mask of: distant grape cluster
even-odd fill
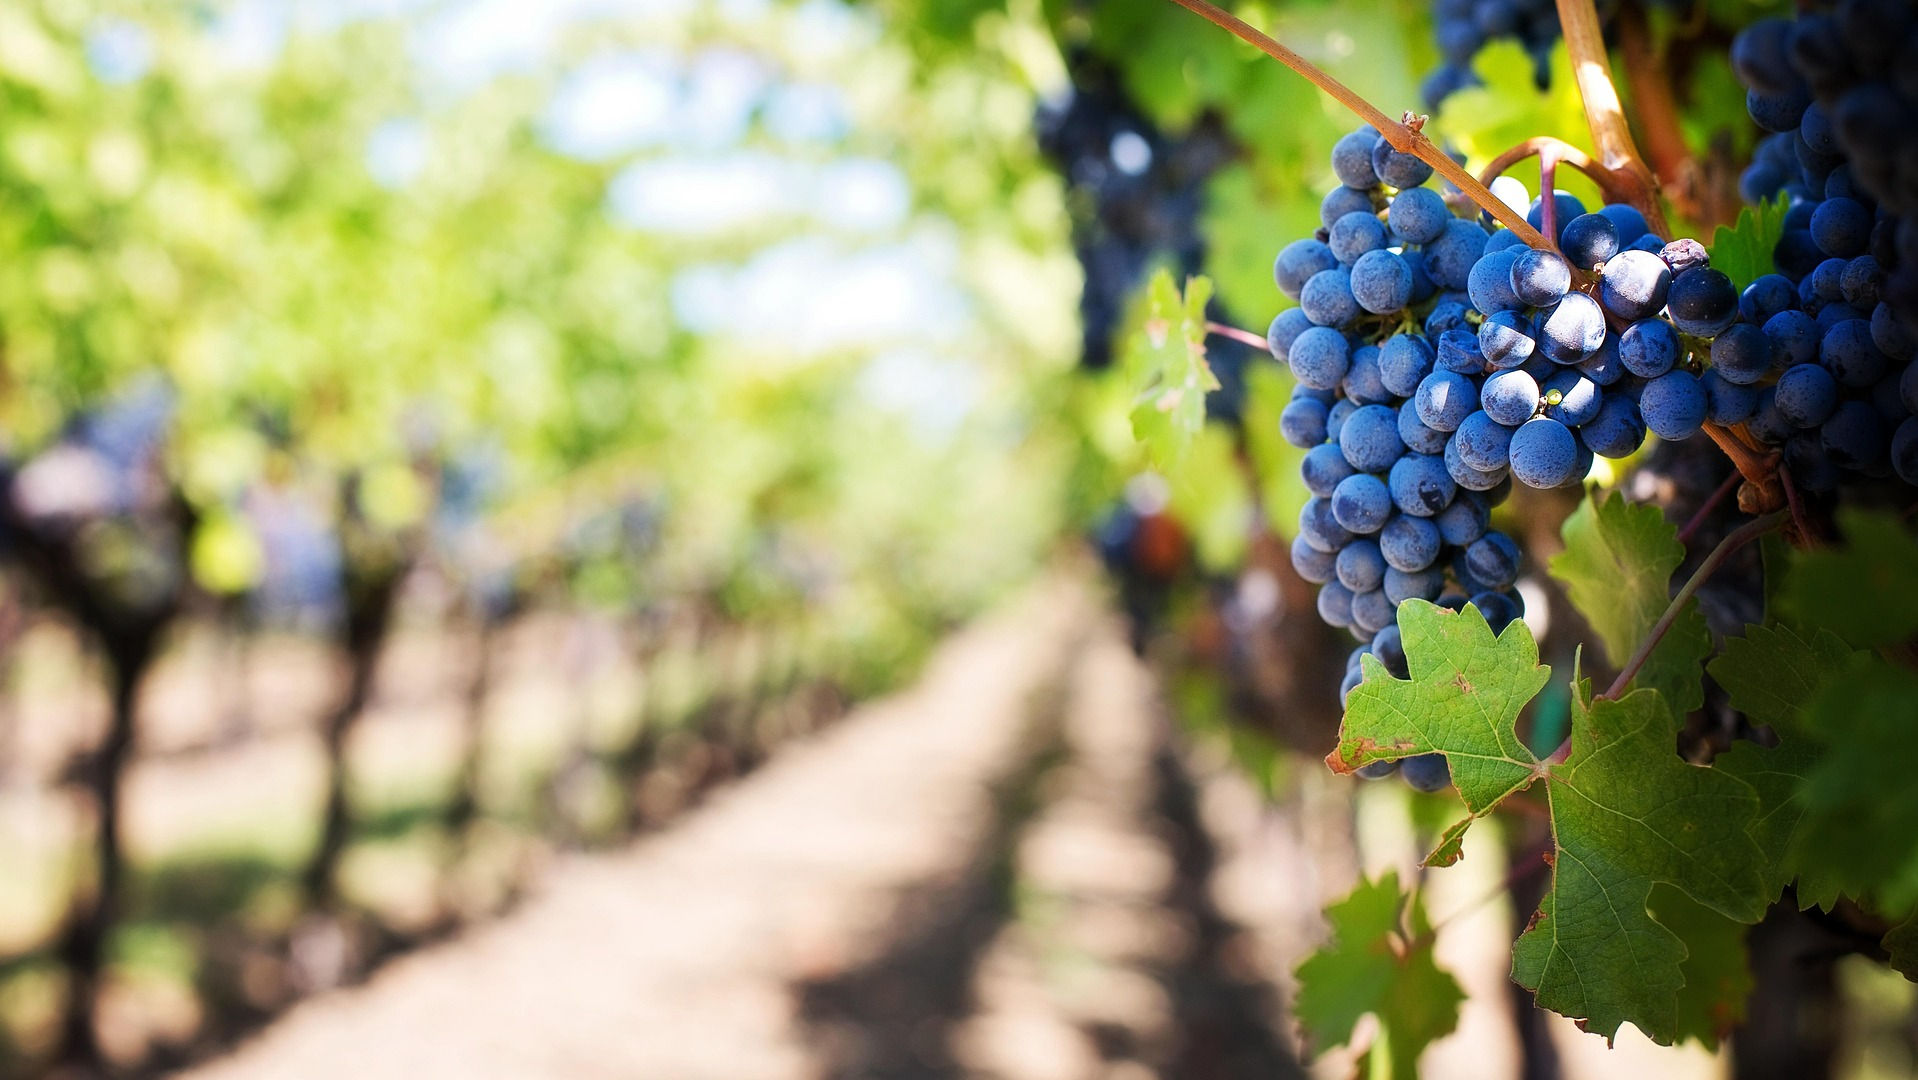
[[[1435,109],[1455,91],[1480,84],[1472,65],[1477,54],[1494,40],[1509,39],[1519,44],[1531,57],[1535,85],[1541,90],[1549,88],[1552,53],[1562,34],[1555,0],[1434,0],[1432,11],[1435,36],[1442,64],[1428,75],[1422,86],[1422,95],[1428,107]],[[1648,5],[1688,16],[1697,0],[1648,0]],[[1598,6],[1602,18],[1608,18],[1619,5],[1618,0],[1601,0]]]
[[[1918,14],[1907,0],[1846,0],[1831,11],[1757,21],[1736,37],[1732,65],[1748,88],[1747,109],[1766,135],[1740,182],[1743,196],[1756,203],[1782,193],[1790,199],[1784,234],[1773,253],[1778,273],[1759,278],[1741,297],[1741,324],[1721,342],[1732,362],[1749,368],[1782,369],[1775,383],[1750,394],[1749,406],[1727,411],[1761,441],[1782,448],[1795,481],[1817,493],[1835,489],[1846,472],[1918,482],[1918,333],[1918,149],[1908,132],[1918,112],[1918,83],[1911,78],[1910,58],[1918,47]]]
[[[1648,431],[1668,440],[1686,440],[1711,418],[1734,416],[1758,394],[1750,385],[1771,370],[1765,355],[1747,356],[1736,334],[1722,353],[1712,341],[1740,320],[1739,293],[1695,240],[1664,241],[1630,206],[1609,205],[1592,214],[1565,192],[1554,192],[1552,215],[1558,250],[1533,250],[1513,232],[1457,216],[1427,182],[1433,170],[1365,127],[1338,140],[1331,158],[1341,185],[1322,201],[1322,230],[1283,248],[1274,265],[1277,286],[1299,305],[1281,312],[1268,329],[1268,346],[1296,377],[1295,393],[1280,417],[1283,437],[1306,452],[1300,469],[1309,492],[1290,555],[1299,574],[1320,586],[1318,614],[1364,641],[1351,655],[1341,697],[1360,681],[1360,656],[1373,652],[1396,677],[1408,677],[1395,612],[1407,598],[1478,608],[1496,632],[1521,615],[1519,546],[1489,526],[1490,514],[1517,482],[1541,490],[1579,484],[1597,457],[1622,458],[1638,450]],[[1436,757],[1398,762],[1407,781],[1428,791],[1445,785],[1444,761]],[[1542,229],[1546,207],[1535,199],[1527,220]],[[1383,762],[1360,772],[1383,776],[1396,766]]]

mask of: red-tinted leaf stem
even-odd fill
[[[1688,546],[1690,541],[1721,502],[1743,482],[1744,478],[1734,469],[1703,504],[1699,508],[1678,534],[1677,538],[1680,544]]]
[[[1263,351],[1269,347],[1267,339],[1263,336],[1244,329],[1216,322],[1209,321],[1204,325],[1207,333],[1227,338]]]
[[[1394,120],[1344,84],[1291,49],[1207,0],[1172,0],[1179,5],[1203,17],[1294,70],[1377,129],[1394,149],[1418,157],[1531,247],[1549,250],[1552,246],[1543,236],[1419,130],[1423,122],[1408,112],[1402,120]]]

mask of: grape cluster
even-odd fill
[[[1918,47],[1918,14],[1907,0],[1845,0],[1830,11],[1758,21],[1739,34],[1732,47],[1732,64],[1747,88],[1747,111],[1767,134],[1740,182],[1743,195],[1754,203],[1783,193],[1789,200],[1784,233],[1773,254],[1777,272],[1754,281],[1740,300],[1741,322],[1720,344],[1733,364],[1759,372],[1727,403],[1725,422],[1744,420],[1761,443],[1781,447],[1796,482],[1815,493],[1834,490],[1846,472],[1918,482],[1918,333],[1918,157],[1905,131],[1918,113],[1918,89],[1908,59]]]
[[[1338,141],[1332,165],[1342,184],[1322,202],[1322,230],[1281,250],[1273,268],[1279,289],[1298,302],[1271,323],[1267,345],[1292,371],[1297,386],[1280,419],[1283,437],[1305,451],[1300,471],[1310,492],[1290,554],[1297,572],[1320,587],[1318,613],[1364,641],[1351,655],[1341,697],[1360,681],[1360,657],[1370,651],[1397,677],[1408,676],[1395,616],[1398,604],[1414,597],[1459,608],[1473,603],[1497,632],[1521,614],[1519,545],[1489,526],[1490,515],[1518,483],[1539,489],[1578,485],[1599,455],[1620,459],[1638,450],[1648,431],[1671,441],[1693,436],[1741,381],[1698,373],[1705,346],[1740,319],[1738,291],[1694,240],[1667,243],[1629,206],[1611,205],[1591,214],[1566,192],[1553,193],[1556,250],[1529,249],[1514,232],[1455,215],[1440,194],[1424,186],[1432,170],[1364,127]],[[1400,770],[1416,787],[1444,786],[1443,761],[1407,760]],[[1546,207],[1534,200],[1528,220],[1542,228]]]

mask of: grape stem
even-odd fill
[[[1635,193],[1624,176],[1605,167],[1580,148],[1553,136],[1534,136],[1499,154],[1479,172],[1479,180],[1488,185],[1519,162],[1536,155],[1544,159],[1549,153],[1558,162],[1576,169],[1592,179],[1608,202],[1631,202]]]
[[[1680,531],[1677,537],[1679,544],[1688,546],[1690,541],[1717,507],[1744,479],[1741,474],[1733,470],[1700,507]]]
[[[1554,245],[1422,133],[1423,118],[1408,112],[1396,121],[1347,86],[1293,50],[1207,0],[1171,0],[1210,21],[1292,69],[1373,126],[1395,150],[1417,157],[1531,247],[1550,251]]]
[[[1699,171],[1683,139],[1668,72],[1654,50],[1644,13],[1636,7],[1628,4],[1619,11],[1619,35],[1626,80],[1634,96],[1634,111],[1644,128],[1653,173],[1693,219],[1699,216],[1704,200],[1699,197]]]
[[[1659,182],[1640,155],[1625,117],[1617,90],[1612,80],[1601,25],[1593,0],[1556,0],[1563,36],[1569,53],[1589,129],[1601,163],[1629,183],[1633,197],[1628,201],[1645,216],[1649,227],[1658,236],[1669,237],[1669,231],[1659,199]]]
[[[1267,339],[1263,336],[1241,328],[1208,320],[1204,325],[1207,333],[1223,337],[1262,350],[1269,348]]]
[[[1776,511],[1749,522],[1730,533],[1714,548],[1673,598],[1665,611],[1601,698],[1613,701],[1623,694],[1662,638],[1676,621],[1688,601],[1731,555],[1747,544],[1776,529],[1789,518],[1788,512]],[[1560,761],[1569,746],[1569,738],[1552,757]]]

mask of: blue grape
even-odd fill
[[[1608,334],[1605,341],[1598,350],[1575,365],[1575,369],[1599,386],[1606,387],[1614,385],[1627,373],[1619,354],[1619,340],[1617,335]]]
[[[1437,342],[1448,331],[1462,331],[1470,335],[1473,331],[1469,320],[1473,313],[1468,300],[1455,293],[1450,293],[1434,305],[1421,327],[1430,341]]]
[[[1752,416],[1747,423],[1747,430],[1762,443],[1775,446],[1783,443],[1792,436],[1797,427],[1777,406],[1776,386],[1761,388]]]
[[[1349,544],[1339,552],[1335,562],[1335,571],[1339,582],[1356,594],[1378,589],[1382,585],[1386,564],[1377,542],[1369,539],[1359,539]]]
[[[1533,327],[1529,318],[1515,310],[1502,310],[1491,315],[1480,325],[1478,336],[1479,351],[1491,367],[1502,369],[1517,368],[1530,358],[1537,344],[1531,333]]]
[[[1601,303],[1606,310],[1621,319],[1636,321],[1653,317],[1663,308],[1672,285],[1670,269],[1656,253],[1634,250],[1623,251],[1606,263],[1601,275]]]
[[[1394,622],[1395,606],[1381,589],[1354,594],[1352,605],[1352,629],[1366,635],[1373,635]]]
[[[1467,375],[1476,375],[1485,371],[1488,365],[1479,345],[1479,338],[1475,332],[1462,329],[1446,330],[1439,340],[1436,357],[1436,366],[1445,370]]]
[[[1783,348],[1760,328],[1749,323],[1741,323],[1727,329],[1713,341],[1710,350],[1713,371],[1726,382],[1746,386],[1761,382],[1777,365],[1782,356]]]
[[[1417,571],[1403,571],[1388,565],[1383,587],[1386,598],[1395,605],[1414,598],[1430,601],[1437,598],[1444,588],[1444,575],[1442,570],[1433,568]]]
[[[1602,213],[1589,213],[1574,219],[1566,225],[1561,235],[1561,246],[1569,263],[1583,270],[1591,271],[1615,255],[1620,247],[1620,236],[1616,222]],[[1570,287],[1568,273],[1566,289]]]
[[[1864,253],[1868,245],[1873,219],[1871,212],[1853,198],[1825,198],[1812,215],[1810,230],[1814,241],[1825,253],[1838,258],[1850,258]]]
[[[1420,381],[1433,369],[1434,353],[1423,337],[1416,334],[1402,333],[1391,336],[1380,347],[1379,363],[1380,381],[1384,388],[1397,397],[1409,397],[1414,394]]]
[[[1343,333],[1331,327],[1315,326],[1300,334],[1292,343],[1288,352],[1288,365],[1298,383],[1315,389],[1332,390],[1340,385],[1349,367],[1349,346]]]
[[[1399,762],[1399,773],[1406,783],[1414,789],[1427,794],[1437,793],[1451,786],[1451,777],[1447,760],[1442,753],[1429,753],[1406,758]]]
[[[1371,642],[1372,654],[1378,658],[1382,666],[1395,678],[1404,679],[1409,677],[1408,659],[1403,648],[1402,632],[1395,623],[1378,632]]]
[[[1671,370],[1682,353],[1681,343],[1670,325],[1658,319],[1645,319],[1632,324],[1620,335],[1618,350],[1621,363],[1632,374],[1648,379],[1660,376]]]
[[[1432,454],[1414,452],[1402,457],[1389,468],[1388,485],[1394,503],[1404,514],[1420,517],[1429,517],[1440,512],[1451,503],[1456,493],[1456,485],[1445,468],[1441,458]]]
[[[1471,270],[1468,276],[1468,294],[1474,307],[1489,316],[1503,311],[1514,310],[1525,306],[1513,288],[1512,270],[1519,256],[1518,250],[1507,249],[1485,254]]]
[[[1351,290],[1350,273],[1341,266],[1318,273],[1308,280],[1301,292],[1300,307],[1314,324],[1324,327],[1342,326],[1357,316],[1360,307]]]
[[[1385,227],[1371,211],[1353,211],[1339,218],[1329,230],[1327,244],[1341,265],[1352,266],[1365,253],[1386,248],[1387,236]]]
[[[1307,451],[1301,462],[1301,474],[1307,488],[1313,495],[1329,498],[1338,483],[1355,472],[1337,444],[1321,442]]]
[[[1781,94],[1766,94],[1754,88],[1747,91],[1747,112],[1759,127],[1769,132],[1790,132],[1797,128],[1810,101],[1810,95],[1802,86]]]
[[[1841,279],[1841,286],[1845,303],[1859,309],[1867,311],[1874,309],[1880,301],[1887,278],[1886,272],[1877,259],[1867,254],[1853,258],[1846,266]]]
[[[1358,405],[1382,404],[1394,402],[1397,397],[1383,383],[1381,368],[1381,348],[1375,345],[1365,345],[1351,352],[1347,373],[1340,386],[1346,397]]]
[[[1313,549],[1329,554],[1334,554],[1353,539],[1352,534],[1339,524],[1332,510],[1332,499],[1315,497],[1308,500],[1301,508],[1299,520],[1299,534]]]
[[[1325,442],[1328,407],[1322,402],[1309,398],[1295,398],[1286,405],[1280,416],[1280,427],[1283,438],[1294,447],[1310,448]]]
[[[1424,248],[1426,271],[1439,287],[1449,289],[1464,289],[1468,287],[1470,272],[1483,253],[1488,234],[1478,223],[1455,216],[1446,226],[1445,233]]]
[[[1435,455],[1441,452],[1447,439],[1447,433],[1430,428],[1419,418],[1416,398],[1409,398],[1399,407],[1398,428],[1401,439],[1410,451],[1421,454]]]
[[[1436,525],[1426,518],[1401,514],[1393,517],[1380,531],[1378,543],[1382,556],[1389,567],[1408,572],[1416,572],[1430,567],[1438,557],[1442,548],[1442,537]]]
[[[1881,302],[1873,309],[1870,320],[1873,341],[1879,349],[1894,360],[1902,363],[1918,357],[1918,335],[1914,335],[1899,319],[1888,304]]]
[[[1863,470],[1884,457],[1888,447],[1888,434],[1876,410],[1866,401],[1852,400],[1839,405],[1821,427],[1820,440],[1824,452],[1832,463],[1851,470]]]
[[[1839,392],[1836,380],[1823,367],[1807,364],[1788,369],[1779,379],[1774,389],[1776,407],[1782,416],[1795,427],[1808,428],[1822,424],[1837,407]]]
[[[1626,396],[1611,393],[1605,397],[1596,416],[1580,429],[1580,438],[1596,455],[1614,459],[1624,458],[1636,451],[1643,442],[1646,430],[1636,403]]]
[[[1327,440],[1334,443],[1338,443],[1345,422],[1358,407],[1349,399],[1339,399],[1329,409],[1327,417]]]
[[[1391,776],[1398,770],[1399,762],[1395,761],[1373,761],[1354,770],[1353,775],[1364,780],[1380,780]]]
[[[1508,229],[1501,227],[1494,230],[1486,241],[1485,254],[1508,249],[1521,249],[1525,246],[1523,240],[1515,233]]]
[[[1514,432],[1509,449],[1510,465],[1513,476],[1530,487],[1545,489],[1559,487],[1573,480],[1578,458],[1578,443],[1571,431],[1558,421],[1545,417],[1538,417],[1527,421]]]
[[[1554,252],[1525,248],[1511,262],[1508,279],[1510,292],[1524,305],[1536,308],[1548,307],[1565,298],[1572,285],[1571,267],[1565,258]],[[1609,223],[1597,218],[1609,228]]]
[[[1422,381],[1414,398],[1419,420],[1434,431],[1449,432],[1456,430],[1459,423],[1477,407],[1477,392],[1471,380],[1463,375],[1445,370],[1435,370]]]
[[[1760,393],[1756,387],[1733,383],[1723,377],[1720,371],[1715,368],[1705,372],[1699,379],[1707,399],[1707,417],[1710,422],[1726,427],[1745,421],[1755,411]]]
[[[1696,377],[1687,371],[1675,370],[1646,382],[1637,406],[1647,428],[1661,438],[1670,441],[1684,440],[1697,433],[1705,420],[1707,405],[1704,391]]]
[[[1291,546],[1291,560],[1294,568],[1301,578],[1312,584],[1325,584],[1335,577],[1336,554],[1320,551],[1310,545],[1302,535],[1295,538]]]
[[[1368,126],[1342,136],[1334,145],[1331,155],[1333,169],[1342,184],[1351,189],[1369,189],[1380,181],[1372,162],[1372,148],[1382,137]]]
[[[1508,450],[1513,428],[1500,424],[1482,410],[1466,418],[1453,436],[1457,457],[1467,465],[1482,472],[1493,473],[1508,466],[1509,462]]]
[[[1328,231],[1341,217],[1354,212],[1370,213],[1374,211],[1372,196],[1368,191],[1342,186],[1329,191],[1321,203],[1320,211],[1321,223]]]
[[[1293,242],[1281,250],[1274,263],[1274,277],[1279,288],[1288,297],[1297,300],[1304,285],[1314,274],[1337,267],[1338,263],[1330,248],[1318,239],[1304,238]]]
[[[1610,221],[1616,229],[1617,243],[1622,246],[1631,244],[1648,234],[1648,225],[1641,212],[1627,204],[1609,204],[1595,212]]]
[[[1384,183],[1398,189],[1416,189],[1432,176],[1433,168],[1415,155],[1397,151],[1382,137],[1372,148],[1372,164],[1375,172]]]
[[[1322,621],[1336,628],[1344,628],[1350,626],[1353,620],[1353,595],[1351,591],[1334,579],[1321,586],[1317,598],[1317,611]]]
[[[1521,370],[1497,372],[1486,379],[1480,391],[1478,405],[1494,420],[1508,427],[1516,427],[1532,417],[1536,413],[1539,402],[1539,387],[1532,375]]]
[[[1781,366],[1787,367],[1811,363],[1817,359],[1822,335],[1818,331],[1815,320],[1801,311],[1786,310],[1768,319],[1763,326],[1763,332],[1776,343],[1782,351]]]
[[[1502,532],[1488,532],[1465,549],[1464,556],[1472,576],[1481,583],[1493,588],[1503,588],[1516,582],[1522,557],[1516,544]]]
[[[1681,331],[1700,337],[1713,337],[1731,325],[1738,317],[1738,294],[1729,277],[1719,270],[1701,266],[1686,271],[1673,279],[1667,298],[1672,323]]]
[[[1554,201],[1554,212],[1558,235],[1551,239],[1562,244],[1564,230],[1570,222],[1586,213],[1584,205],[1576,198],[1561,190],[1556,190],[1553,195]],[[1543,229],[1543,200],[1534,198],[1526,217],[1527,222],[1535,228]]]
[[[1314,326],[1301,310],[1293,307],[1279,312],[1270,325],[1267,336],[1268,351],[1280,362],[1288,362],[1290,348],[1299,336]]]
[[[1483,492],[1490,491],[1506,478],[1508,471],[1504,468],[1492,470],[1479,470],[1469,465],[1459,456],[1457,440],[1448,441],[1442,456],[1448,471],[1458,486],[1470,491]]]
[[[1867,387],[1884,376],[1890,367],[1890,361],[1873,342],[1869,324],[1861,319],[1849,319],[1834,326],[1824,335],[1819,348],[1819,362],[1842,385],[1853,388]]]
[[[1602,401],[1602,393],[1597,384],[1575,370],[1565,369],[1554,374],[1540,386],[1541,400],[1544,404],[1544,415],[1573,428],[1580,427],[1595,417]]]
[[[1411,269],[1401,257],[1388,249],[1366,251],[1353,265],[1349,285],[1359,306],[1373,314],[1390,314],[1402,310],[1411,300],[1413,281]]]
[[[1489,522],[1489,510],[1484,500],[1469,494],[1463,494],[1433,519],[1444,541],[1455,546],[1468,545],[1484,533]]]
[[[1378,477],[1363,472],[1340,481],[1330,501],[1333,517],[1341,528],[1356,535],[1367,535],[1379,531],[1392,510],[1393,504],[1387,484]]]
[[[1442,235],[1453,216],[1443,199],[1436,191],[1422,187],[1411,187],[1399,192],[1388,210],[1388,222],[1393,232],[1410,244],[1429,244]]]
[[[1480,611],[1495,634],[1502,633],[1505,628],[1522,614],[1518,603],[1511,593],[1486,590],[1473,595],[1469,602]]]
[[[1790,280],[1777,273],[1771,273],[1759,277],[1746,287],[1739,299],[1740,317],[1746,322],[1760,326],[1774,315],[1789,308],[1795,300],[1796,294]]]
[[[1342,425],[1339,436],[1339,445],[1349,463],[1359,472],[1386,472],[1404,453],[1404,445],[1398,434],[1397,412],[1390,407],[1373,404],[1360,407]]]
[[[1561,364],[1574,364],[1594,354],[1603,345],[1607,331],[1605,316],[1599,304],[1586,294],[1573,292],[1566,295],[1541,317],[1537,330],[1539,348],[1552,360]]]

